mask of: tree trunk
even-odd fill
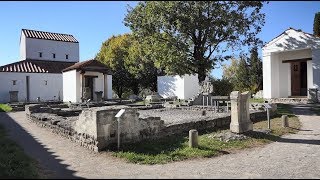
[[[138,95],[139,93],[139,87],[137,82],[132,88],[131,91],[132,89],[133,94]]]
[[[123,94],[122,87],[118,87],[117,90],[117,94],[120,99],[120,103],[121,102],[122,94]]]
[[[153,78],[153,82],[151,84],[151,91],[156,92],[157,92],[157,76],[156,74]]]
[[[206,76],[206,73],[204,68],[200,67],[198,69],[198,79],[199,83],[200,83],[205,80]]]

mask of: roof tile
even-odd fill
[[[56,33],[40,31],[24,29],[22,29],[23,33],[27,36],[25,37],[29,38],[44,39],[49,40],[60,41],[69,42],[78,43],[78,41],[72,36],[74,35],[66,34]]]
[[[20,61],[2,66],[0,66],[0,72],[12,72],[31,73],[62,73],[62,70],[75,64],[75,62],[67,62],[55,61],[37,60],[33,60],[30,59],[26,60]]]

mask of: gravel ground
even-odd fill
[[[154,117],[161,117],[161,120],[164,120],[164,123],[167,125],[171,124],[175,124],[187,122],[196,121],[209,120],[230,115],[230,113],[216,113],[213,111],[206,111],[206,115],[204,116],[202,115],[202,111],[192,110],[171,109],[152,109],[150,110],[139,110],[140,115],[138,116],[144,118],[149,116]]]
[[[320,116],[311,115],[311,112],[302,106],[296,106],[295,112],[299,117],[303,125],[298,134],[292,134],[283,136],[279,142],[275,142],[262,147],[244,150],[234,154],[229,154],[217,157],[197,159],[171,163],[162,165],[140,165],[127,163],[123,160],[113,157],[108,152],[98,153],[92,152],[66,139],[56,135],[43,128],[37,126],[33,123],[26,120],[24,112],[4,113],[0,113],[0,123],[4,124],[9,131],[10,137],[16,141],[23,147],[26,153],[38,160],[44,169],[52,171],[52,177],[57,178],[288,178],[320,178]]]

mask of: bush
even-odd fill
[[[212,95],[217,96],[229,96],[231,92],[232,92],[234,87],[232,83],[227,79],[225,78],[219,79],[211,78],[211,80],[210,80],[213,86],[213,91]]]

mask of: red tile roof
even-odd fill
[[[69,42],[78,43],[78,42],[73,36],[73,35],[57,33],[47,32],[34,30],[22,29],[22,31],[28,39],[29,38],[44,39],[49,40],[60,41]]]
[[[0,66],[0,72],[9,72],[28,73],[62,73],[62,70],[76,63],[74,62],[63,62],[59,61],[31,60],[23,60],[21,61],[20,61],[2,66]]]
[[[81,62],[79,62],[65,69],[63,69],[63,73],[64,72],[76,69],[77,70],[82,70],[87,71],[91,70],[92,71],[96,71],[111,74],[111,72],[109,68],[104,64],[97,60],[92,59],[94,60],[89,60]]]

